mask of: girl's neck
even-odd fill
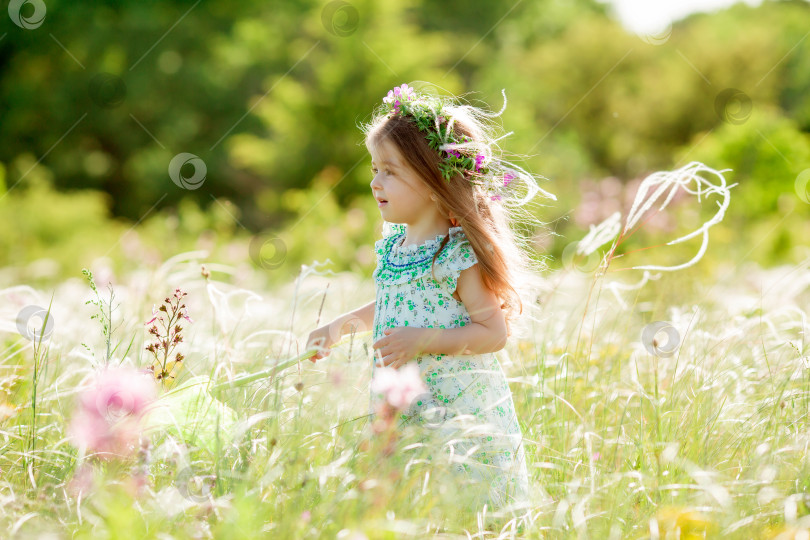
[[[405,247],[415,245],[423,245],[427,240],[432,240],[438,235],[448,234],[450,228],[453,226],[450,220],[444,220],[444,222],[434,223],[422,226],[415,224],[406,224],[406,237],[400,246]]]

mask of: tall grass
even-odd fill
[[[11,536],[69,538],[387,538],[440,536],[466,538],[801,538],[810,528],[810,466],[807,461],[810,370],[807,345],[808,265],[767,270],[745,265],[732,274],[712,275],[699,266],[616,296],[604,294],[605,278],[565,269],[551,276],[554,291],[532,311],[533,338],[511,343],[501,356],[523,428],[533,492],[531,506],[517,516],[495,516],[487,509],[463,506],[465,488],[456,484],[440,451],[430,455],[415,432],[402,432],[388,453],[386,440],[373,436],[367,421],[371,336],[357,333],[317,364],[302,362],[304,337],[319,321],[357,306],[357,299],[373,298],[373,284],[350,274],[328,276],[312,271],[280,290],[255,292],[259,276],[243,274],[240,282],[228,266],[207,264],[211,277],[200,276],[201,253],[175,257],[153,274],[138,270],[113,285],[120,303],[120,333],[135,344],[123,352],[111,347],[111,362],[147,367],[145,326],[152,306],[179,286],[189,292],[186,302],[195,322],[185,329],[185,366],[176,386],[199,376],[206,394],[189,418],[170,408],[174,422],[190,421],[189,429],[154,429],[146,432],[141,450],[127,459],[103,461],[79,455],[65,432],[79,391],[94,368],[92,349],[106,355],[108,339],[91,321],[87,286],[78,279],[57,284],[49,311],[55,320],[54,333],[37,347],[11,330],[0,334],[0,373],[6,406],[0,430],[0,526]],[[679,334],[678,350],[670,356],[652,354],[640,339],[645,326],[655,320],[667,321]],[[17,287],[0,291],[0,318],[5,330],[24,306],[44,303],[38,291]]]

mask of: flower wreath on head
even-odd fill
[[[438,152],[443,159],[439,166],[442,177],[448,181],[455,175],[460,174],[472,183],[481,186],[493,201],[513,197],[510,183],[520,175],[516,171],[501,165],[500,161],[492,157],[490,145],[476,141],[467,136],[459,136],[452,127],[456,119],[442,105],[440,100],[418,93],[405,83],[388,92],[387,96],[382,99],[389,116],[399,115],[412,117],[417,128],[424,133],[429,146]]]

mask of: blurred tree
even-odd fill
[[[558,213],[565,214],[579,197],[574,180],[612,175],[624,180],[674,165],[674,156],[737,159],[735,136],[747,133],[739,159],[768,154],[768,143],[751,128],[755,127],[782,152],[802,153],[802,135],[810,129],[810,42],[806,31],[810,2],[765,0],[758,8],[740,4],[714,14],[696,14],[676,23],[668,37],[632,35],[612,19],[604,2],[531,0],[509,5],[480,0],[463,2],[322,0],[224,2],[134,1],[79,3],[48,0],[46,17],[39,28],[21,29],[7,17],[0,17],[0,158],[8,191],[25,190],[35,176],[48,176],[58,190],[96,189],[107,193],[111,213],[136,222],[190,199],[206,210],[223,211],[251,232],[295,226],[307,232],[325,226],[321,205],[333,199],[336,209],[360,208],[375,220],[380,217],[362,202],[368,198],[368,158],[358,125],[367,121],[387,89],[404,82],[425,81],[455,94],[467,93],[498,111],[503,87],[510,101],[502,125],[515,134],[502,143],[509,152],[528,155],[527,167],[555,181],[546,187],[561,196]],[[171,181],[167,170],[173,157],[187,151],[204,161],[208,174],[199,190],[182,189]],[[760,124],[748,118],[765,109],[794,123]],[[764,212],[777,212],[773,200],[752,195]],[[180,171],[188,177],[196,170],[188,163]],[[753,167],[750,178],[762,178],[763,172]]]
[[[740,184],[732,189],[732,204],[728,207],[729,219],[736,225],[742,227],[747,222],[783,212],[782,201],[786,196],[796,202],[800,199],[795,190],[796,177],[810,164],[810,135],[800,132],[796,122],[781,115],[779,110],[772,106],[757,108],[747,121],[738,125],[725,124],[708,134],[695,135],[702,142],[687,157],[688,147],[683,148],[684,161],[699,160],[717,169],[730,168],[732,172],[725,174],[728,182]],[[810,207],[802,204],[796,207],[801,214],[808,215]]]

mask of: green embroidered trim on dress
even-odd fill
[[[393,229],[399,232],[388,236],[376,244],[376,251],[378,264],[373,274],[373,279],[379,283],[390,284],[404,283],[430,273],[434,255],[438,247],[447,235],[438,235],[418,247],[410,246],[395,252],[394,248],[396,244],[402,240],[406,234],[404,226]],[[470,260],[470,254],[471,249],[460,227],[452,227],[448,233],[450,237],[435,261],[437,270],[447,264],[450,258],[455,256],[455,250],[460,249],[460,260],[466,269],[466,262]],[[442,276],[447,269],[442,268]],[[437,273],[438,282],[445,278],[439,278]],[[446,279],[453,280],[452,276]]]
[[[384,256],[382,260],[382,266],[383,270],[387,269],[394,273],[399,273],[416,268],[426,268],[432,260],[435,253],[434,251],[421,259],[417,260],[422,250],[418,250],[414,253],[413,260],[408,260],[403,264],[397,264],[390,261],[390,256],[392,252],[393,245],[395,241],[399,241],[402,235],[389,238],[386,244]],[[406,259],[412,259],[409,254]]]

